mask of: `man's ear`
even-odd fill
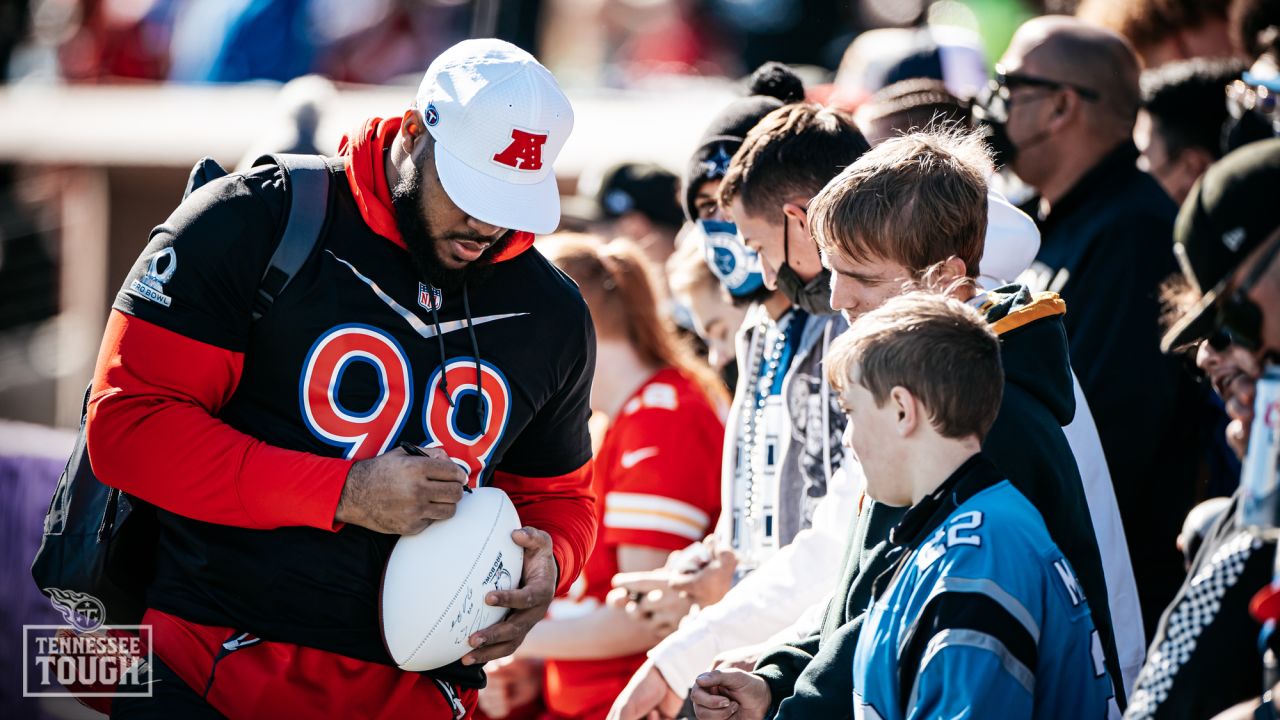
[[[797,220],[802,230],[808,232],[807,213],[806,208],[802,205],[795,203],[789,202],[783,204],[783,212],[786,217]]]
[[[896,386],[891,389],[888,400],[891,409],[896,415],[896,427],[898,435],[904,438],[913,434],[917,428],[920,419],[918,403],[911,392],[902,386]]]
[[[1046,124],[1046,129],[1052,132],[1056,132],[1071,122],[1079,109],[1080,97],[1073,91],[1059,91],[1050,103],[1053,110]]]
[[[411,107],[403,114],[399,139],[405,152],[411,155],[426,135],[426,129],[419,111]]]

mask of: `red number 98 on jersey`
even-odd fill
[[[413,384],[411,367],[402,346],[386,332],[368,325],[349,324],[333,328],[319,338],[308,353],[300,383],[300,401],[303,418],[310,431],[323,442],[345,449],[344,458],[360,460],[386,452],[399,437],[413,403]],[[478,390],[475,358],[458,356],[433,372],[425,387],[422,419],[427,447],[440,447],[467,472],[472,483],[476,485],[504,434],[510,414],[511,395],[508,382],[500,370],[485,361],[480,363],[483,393]],[[369,364],[378,381],[378,394],[365,410],[356,411],[342,406],[339,391],[346,373],[356,362]],[[459,415],[466,409],[474,410],[478,402],[481,410],[479,421],[467,421]],[[447,386],[450,400],[445,397],[443,386]]]

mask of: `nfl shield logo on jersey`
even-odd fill
[[[440,309],[442,305],[442,293],[440,289],[423,283],[419,283],[419,289],[418,302],[426,311],[436,311]]]

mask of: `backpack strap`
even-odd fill
[[[276,154],[260,157],[254,164],[274,163],[283,170],[290,190],[290,205],[286,224],[280,241],[262,277],[252,309],[253,320],[258,321],[270,308],[313,252],[319,240],[327,216],[330,175],[330,168],[325,158],[319,155]]]
[[[227,172],[217,161],[210,157],[206,156],[196,163],[191,170],[183,195],[184,200],[193,192],[211,181],[226,176]]]

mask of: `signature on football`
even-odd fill
[[[474,596],[474,589],[468,588],[457,613],[450,624],[450,631],[454,633],[454,644],[464,644],[470,635],[481,629],[482,613],[479,612]]]

